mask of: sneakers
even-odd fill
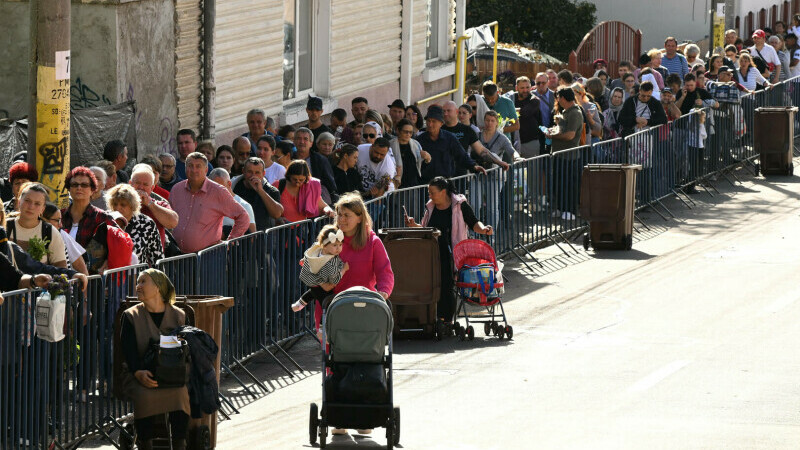
[[[554,209],[551,215],[552,218],[557,218],[561,217],[561,211],[557,209]]]
[[[371,429],[356,429],[357,433],[363,435],[367,435],[371,434],[373,430]]]
[[[565,210],[561,216],[562,219],[567,220],[573,220],[575,219],[575,215],[569,212],[566,212]]]
[[[333,428],[331,432],[332,435],[345,435],[347,434],[347,430],[345,429]]]

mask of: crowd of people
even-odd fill
[[[777,82],[800,74],[800,49],[795,32],[800,30],[800,15],[789,28],[778,21],[774,29],[757,30],[744,42],[733,29],[726,32],[724,53],[701,58],[697,45],[680,46],[675,37],[666,38],[663,49],[650,49],[635,62],[619,61],[617,74],[609,74],[607,61],[596,59],[589,79],[567,70],[539,72],[533,79],[518,76],[513,90],[505,93],[492,81],[486,82],[462,104],[451,101],[429,105],[424,115],[418,106],[395,100],[381,113],[363,97],[353,98],[349,115],[344,109],[333,110],[327,124],[322,121],[323,100],[310,96],[306,104],[307,124],[297,128],[287,125],[276,129],[276,121],[257,108],[246,114],[247,131],[228,145],[215,146],[210,141],[199,141],[195,132],[184,128],[177,133],[177,154],[144,155],[131,167],[125,142],[113,140],[103,148],[103,159],[87,167],[74,167],[65,178],[71,204],[60,210],[48,202],[49,193],[23,151],[0,186],[8,220],[4,230],[10,240],[26,251],[32,239],[46,243],[40,262],[86,275],[135,263],[153,265],[163,257],[199,251],[225,240],[252,232],[323,215],[334,216],[333,205],[341,195],[357,191],[364,200],[379,197],[392,190],[423,185],[438,177],[450,178],[472,172],[482,174],[494,166],[507,170],[514,161],[621,137],[677,119],[697,108],[719,107],[722,98],[770,88]]]

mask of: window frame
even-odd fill
[[[318,65],[315,56],[318,50],[317,15],[317,0],[288,0],[294,2],[294,17],[292,34],[293,64],[292,62],[294,90],[293,96],[289,97],[285,97],[282,91],[282,99],[283,103],[288,104],[293,103],[309,95],[314,95],[314,88],[317,80],[315,67]],[[298,89],[300,79],[299,70],[299,35],[298,19],[300,15],[300,1],[308,1],[310,4],[310,16],[309,21],[311,32],[309,38],[309,50],[311,54],[311,67],[310,71],[311,81],[309,88],[301,90]],[[285,17],[283,22],[286,23]]]
[[[428,7],[427,21],[431,34],[436,33],[437,37],[437,55],[428,59],[428,40],[426,35],[425,58],[426,64],[449,60],[448,55],[447,35],[448,27],[447,27],[449,15],[449,0],[429,0],[430,3]],[[431,16],[430,11],[435,1],[438,8],[438,19],[435,28],[431,21]]]

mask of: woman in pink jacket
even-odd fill
[[[319,286],[325,290],[333,290],[335,295],[353,286],[362,286],[379,293],[388,300],[394,285],[394,276],[388,256],[383,244],[372,229],[372,220],[361,197],[358,193],[349,193],[340,197],[339,201],[335,204],[336,217],[335,225],[345,234],[342,250],[339,257],[350,266],[337,285],[323,284]],[[322,314],[322,308],[317,301],[315,311],[318,327]]]

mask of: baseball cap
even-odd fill
[[[323,110],[323,103],[321,98],[312,96],[309,96],[306,107],[307,109],[316,110]]]
[[[406,109],[405,106],[404,102],[400,99],[397,99],[393,101],[392,104],[388,105],[386,105],[390,108],[396,107],[404,110]]]
[[[758,29],[754,31],[752,35],[753,38],[759,37],[760,38],[766,38],[766,34],[764,30],[760,29]]]
[[[662,95],[664,93],[673,93],[672,89],[669,87],[664,87],[661,91]]]
[[[723,65],[718,69],[718,73],[728,72],[732,72],[732,70],[730,68],[730,67]]]
[[[607,60],[601,59],[603,58],[599,58],[595,60],[594,60],[592,64],[593,67],[595,67],[599,64],[605,65],[606,66],[608,65],[606,61]]]

